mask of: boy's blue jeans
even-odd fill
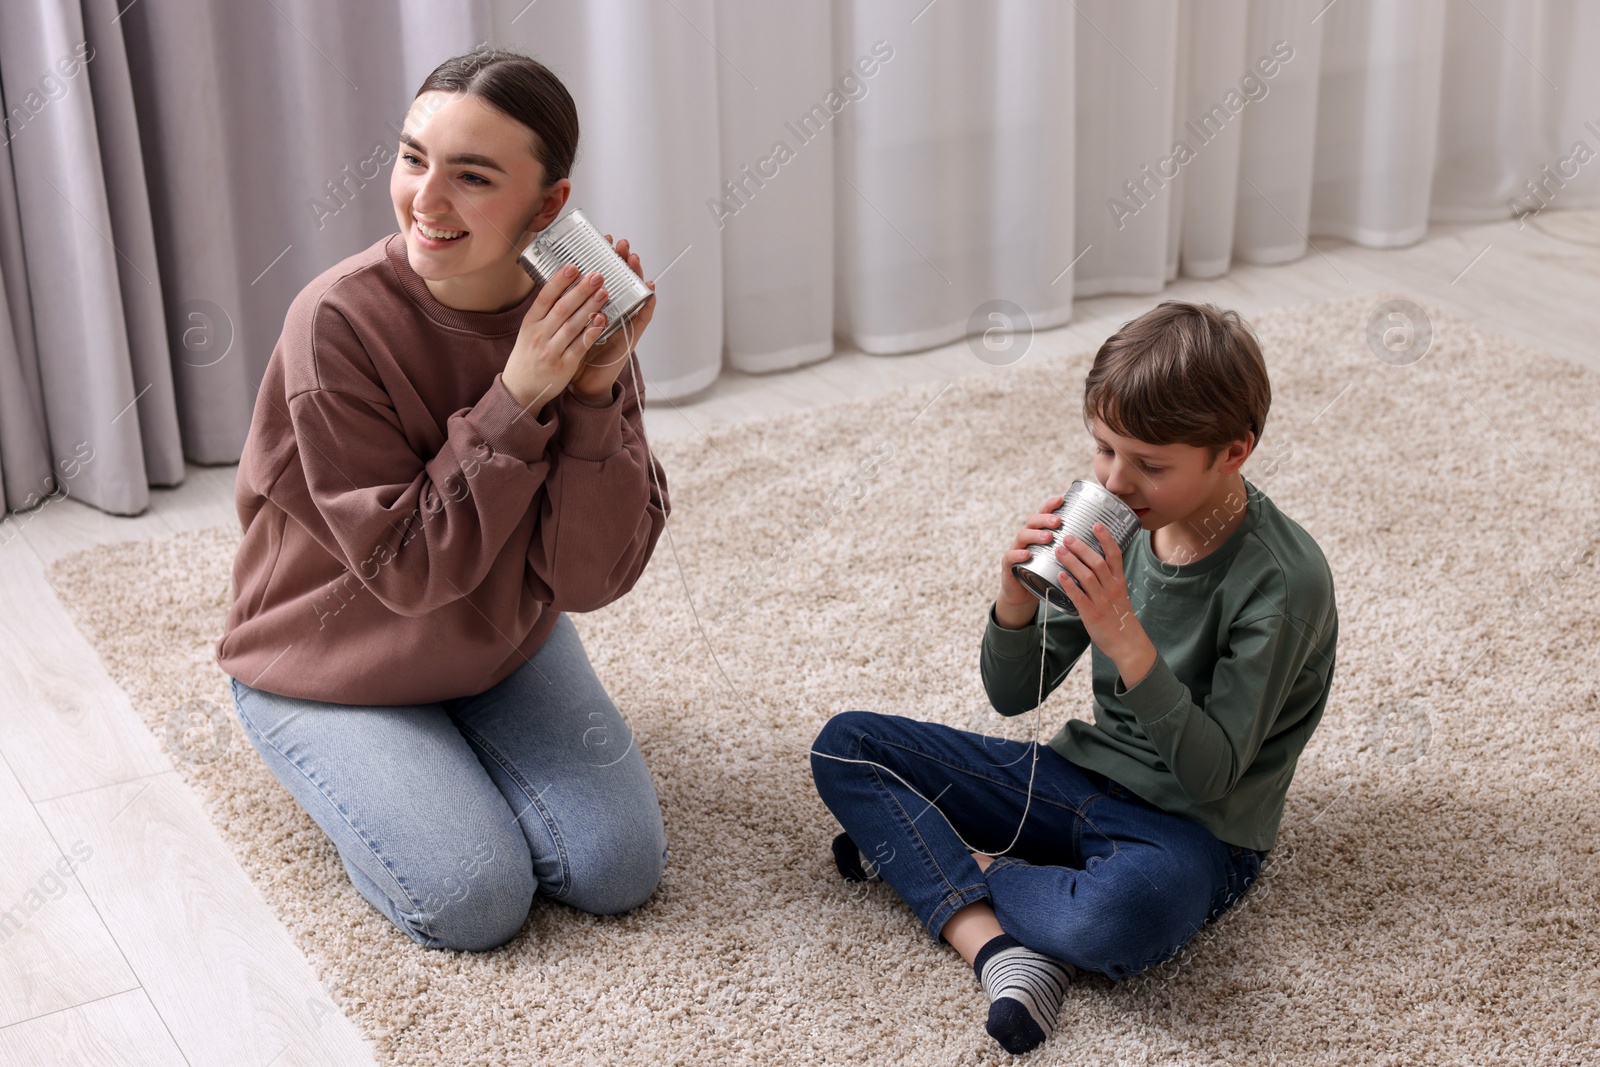
[[[1023,818],[1034,746],[896,716],[849,710],[832,718],[819,734],[811,760],[817,790],[867,861],[914,911],[936,940],[950,916],[975,901],[988,900],[1003,930],[1027,947],[1113,979],[1125,978],[1173,957],[1206,923],[1228,910],[1257,878],[1265,852],[1225,843],[1193,820],[1161,810],[1105,776],[1076,765],[1047,746],[1040,745],[1031,805],[1017,846],[982,871],[961,839],[980,852],[1005,850]]]
[[[628,727],[593,672],[573,622],[563,614],[551,635],[530,660],[494,686],[476,695],[415,706],[358,706],[289,698],[232,681],[235,706],[246,735],[277,778],[332,841],[356,890],[415,941],[426,946],[485,951],[517,936],[537,890],[584,911],[605,914],[629,911],[653,894],[667,858],[663,819],[649,773]]]

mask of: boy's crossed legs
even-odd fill
[[[1001,739],[895,716],[851,710],[827,722],[814,745],[812,768],[819,793],[855,844],[867,868],[878,873],[908,903],[935,939],[946,938],[972,963],[992,1000],[989,1031],[1013,1052],[1031,1048],[1049,1034],[1069,972],[1060,963],[1121,979],[1170,958],[1212,917],[1230,908],[1258,873],[1261,853],[1223,843],[1198,823],[1158,809],[1122,786],[1040,745],[1027,819],[1015,846],[982,869],[972,852],[1005,851],[1022,821],[1033,763],[1033,743]],[[1032,1027],[1017,1005],[1028,1006]]]

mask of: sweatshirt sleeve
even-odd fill
[[[392,403],[350,327],[338,312],[321,306],[315,314],[311,342],[316,349],[317,385],[288,397],[288,413],[309,501],[282,500],[285,510],[313,508],[316,514],[300,516],[328,550],[338,556],[386,608],[404,616],[420,616],[465,596],[479,585],[545,485],[553,465],[547,448],[560,426],[554,403],[537,412],[525,411],[497,375],[477,404],[449,415],[444,443],[432,456],[421,455],[404,433]]]
[[[1062,683],[1091,642],[1086,629],[1077,616],[1048,607],[1042,600],[1034,621],[1020,630],[1010,630],[998,624],[992,603],[989,610],[980,655],[980,671],[987,696],[997,712],[1009,717],[1031,710],[1040,703],[1041,649],[1043,645],[1044,697],[1048,695]],[[1048,612],[1047,626],[1040,619]]]
[[[1198,802],[1211,802],[1229,794],[1252,764],[1311,655],[1317,654],[1312,626],[1280,611],[1235,622],[1229,627],[1228,648],[1213,670],[1210,693],[1199,705],[1159,652],[1149,672],[1133,688],[1125,688],[1119,675],[1112,691],[1130,710],[1187,795]]]
[[[643,572],[662,531],[671,507],[665,471],[650,453],[643,431],[642,397],[634,387],[639,375],[637,352],[613,385],[609,404],[591,407],[566,389],[557,400],[560,427],[552,445],[553,469],[540,503],[541,513],[528,549],[528,566],[546,589],[548,601],[559,610],[582,612],[595,610],[628,593]]]

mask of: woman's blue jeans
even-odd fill
[[[1265,852],[1224,843],[1198,823],[1155,807],[1104,775],[1079,767],[1047,746],[1039,746],[1031,801],[1017,846],[982,871],[962,839],[979,852],[1004,851],[1022,822],[1035,746],[895,716],[850,710],[829,720],[814,745],[811,763],[817,790],[868,862],[914,911],[936,940],[952,914],[977,901],[988,900],[1003,930],[1031,949],[1114,979],[1125,978],[1173,957],[1205,924],[1229,909],[1258,876]]]
[[[332,841],[356,890],[418,943],[430,947],[487,951],[518,935],[537,891],[589,913],[628,912],[652,895],[666,863],[665,833],[656,793],[631,731],[597,680],[572,621],[563,614],[547,642],[515,672],[480,694],[416,706],[355,706],[283,697],[233,680],[234,703],[245,732],[269,768]]]

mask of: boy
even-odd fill
[[[861,710],[842,713],[826,723],[811,752],[817,791],[846,831],[834,841],[835,863],[847,880],[881,877],[912,907],[933,938],[946,940],[973,968],[990,1001],[986,1030],[1011,1053],[1028,1052],[1052,1032],[1067,984],[1080,968],[1120,979],[1165,961],[1248,890],[1273,844],[1296,761],[1323,713],[1333,676],[1337,623],[1331,571],[1315,541],[1239,473],[1264,429],[1271,389],[1256,339],[1236,312],[1170,300],[1128,323],[1102,345],[1087,376],[1083,414],[1096,445],[1095,477],[1139,514],[1142,527],[1125,558],[1103,524],[1095,524],[1101,552],[1070,538],[1056,553],[1073,578],[1060,580],[1077,616],[1039,602],[1016,581],[1010,568],[1052,538],[1061,496],[1046,501],[1003,554],[1000,591],[985,626],[979,669],[995,710],[1008,717],[1035,708],[1092,645],[1094,723],[1072,720],[1044,747]]]

